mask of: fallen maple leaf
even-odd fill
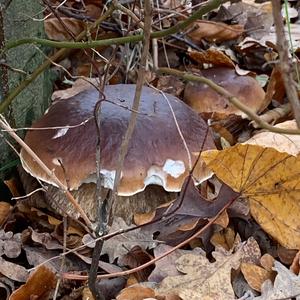
[[[266,148],[254,145],[243,145],[239,144],[223,151],[207,151],[202,154],[203,158],[210,168],[214,171],[218,178],[244,197],[249,199],[251,213],[255,220],[260,224],[262,228],[281,244],[287,248],[300,249],[300,221],[299,217],[300,213],[300,202],[299,204],[300,190],[299,188],[300,182],[299,176],[300,172],[300,157],[295,157],[288,154],[279,152],[272,148]]]

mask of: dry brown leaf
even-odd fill
[[[271,147],[275,149],[280,152],[285,152],[291,155],[297,156],[300,151],[300,135],[293,135],[281,134],[268,131],[264,131],[255,135],[244,144],[258,145],[264,147]],[[295,120],[291,120],[289,121],[282,122],[274,126],[278,128],[291,129],[297,129],[297,125]]]
[[[180,275],[180,273],[177,269],[175,265],[175,261],[180,257],[185,254],[191,253],[199,255],[205,255],[205,252],[200,248],[196,248],[191,251],[189,250],[183,250],[179,249],[166,256],[165,258],[160,260],[156,262],[155,267],[155,268],[148,278],[149,282],[156,282],[158,283],[162,281],[165,277],[170,276]],[[172,249],[172,247],[164,244],[161,244],[154,248],[154,256],[157,257],[165,253],[171,249]]]
[[[220,225],[222,228],[226,228],[228,226],[229,222],[229,217],[227,211],[223,211],[225,212],[222,212],[218,218],[214,221],[214,224]]]
[[[224,248],[224,249],[228,251],[233,248],[234,243],[235,239],[235,233],[233,229],[231,228],[225,228],[223,231],[214,233],[211,239],[210,238],[211,243],[215,246],[220,246]]]
[[[82,292],[82,300],[95,300],[95,299],[92,294],[92,293],[88,287],[85,287]]]
[[[261,267],[254,264],[248,263],[242,263],[241,266],[241,270],[247,282],[250,286],[253,289],[257,291],[261,291],[261,287],[264,282],[268,279],[272,280],[274,277],[274,272],[272,272],[268,271]]]
[[[133,231],[132,231],[118,235],[110,240],[109,242],[104,244],[102,251],[103,254],[108,254],[110,261],[113,262],[115,258],[117,258],[124,255],[135,246],[138,245],[144,249],[148,248],[152,248],[156,246],[156,242],[152,238],[151,232],[146,231],[142,231],[138,229]],[[110,232],[113,232],[131,227],[127,225],[123,219],[118,217],[114,219],[114,221],[110,229]],[[92,241],[92,239],[89,234],[86,234],[81,241],[86,244]],[[89,244],[86,246],[93,248],[95,244]]]
[[[27,282],[18,289],[11,294],[10,300],[25,300],[34,299],[45,300],[49,299],[49,295],[55,286],[56,282],[56,278],[54,273],[50,270],[44,266],[40,266],[28,279]]]
[[[235,66],[232,60],[225,54],[221,51],[217,49],[213,48],[210,48],[205,51],[199,52],[201,51],[192,51],[188,52],[188,55],[199,64],[211,64],[215,66],[227,67],[234,68]]]
[[[238,38],[244,31],[244,27],[241,25],[228,25],[224,23],[220,22],[216,22],[203,20],[199,20],[193,24],[195,24],[195,29],[188,33],[188,36],[196,43],[201,43],[202,38],[208,41],[215,42],[221,42]]]
[[[10,191],[13,196],[13,197],[17,197],[21,196],[19,189],[19,184],[17,180],[15,179],[17,178],[12,178],[8,180],[4,180],[5,185],[9,188]]]
[[[260,259],[260,263],[262,267],[268,271],[272,271],[272,267],[273,269],[275,259],[269,254],[267,253],[263,255]]]
[[[287,249],[287,248],[280,245],[278,245],[276,251],[279,258],[280,262],[286,265],[291,265],[294,260],[294,259],[297,254],[298,250],[294,249]]]
[[[176,262],[176,266],[179,272],[180,272],[186,275],[173,276],[169,276],[162,281],[156,292],[162,295],[170,293],[175,293],[184,300],[194,300],[205,299],[209,300],[224,299],[234,299],[234,292],[231,285],[231,268],[237,269],[239,265],[242,255],[242,247],[233,254],[221,249],[223,248],[218,248],[217,252],[213,252],[213,255],[216,260],[214,263],[210,263],[208,259],[204,256],[191,254],[187,254],[180,257]]]
[[[295,249],[300,249],[300,234],[299,230],[300,224],[300,202],[299,204],[300,191],[299,187],[300,183],[300,157],[295,157],[288,154],[279,152],[272,148],[266,148],[254,145],[243,145],[239,144],[223,151],[207,151],[203,153],[202,157],[211,169],[214,171],[218,178],[231,187],[235,192],[240,192],[242,196],[249,199],[251,213],[254,218],[261,227],[282,245],[288,248]]]
[[[12,207],[9,203],[2,201],[0,203],[0,226],[3,225],[3,224],[7,219],[12,208]]]
[[[169,93],[175,96],[180,97],[184,89],[185,84],[177,77],[170,75],[166,75],[168,76],[159,76],[156,88],[164,92]]]
[[[146,298],[151,298],[155,297],[155,292],[153,289],[139,285],[135,286],[134,286],[126,288],[123,290],[121,292],[116,298],[118,300],[143,300]]]
[[[300,251],[298,251],[294,258],[292,263],[290,267],[290,269],[294,274],[299,275],[300,269]]]
[[[23,267],[14,263],[6,261],[1,256],[0,259],[0,273],[9,278],[15,281],[20,282],[25,282],[27,279],[29,275],[28,271]]]
[[[62,25],[58,19],[54,18],[52,18],[44,20],[45,31],[49,39],[59,41],[72,40],[72,36],[66,30]],[[85,22],[82,21],[74,18],[66,17],[61,17],[60,19],[74,36],[76,36],[80,33],[85,29]]]

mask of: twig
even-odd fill
[[[145,9],[144,42],[143,50],[140,62],[140,68],[139,68],[135,94],[132,106],[133,111],[129,120],[128,127],[124,136],[120,149],[117,165],[117,169],[110,201],[108,205],[108,212],[111,216],[111,211],[114,205],[117,194],[117,190],[120,179],[124,161],[132,134],[135,127],[137,117],[137,113],[134,111],[138,111],[139,107],[143,84],[146,70],[148,53],[150,44],[151,25],[152,19],[152,10],[151,1],[147,0],[145,3]],[[109,219],[109,224],[111,221]]]
[[[107,202],[102,199],[100,209],[100,215],[102,219],[99,225],[99,235],[104,235],[108,233],[113,218],[112,209],[117,198],[117,190],[125,157],[127,153],[128,146],[135,126],[137,116],[137,112],[132,112],[128,127],[122,142],[119,155],[113,189],[110,197]],[[138,78],[136,86],[136,91],[132,107],[133,110],[138,111],[139,108],[140,98],[144,81],[144,77],[145,73],[150,42],[150,38],[152,14],[151,0],[145,0],[145,8],[144,43],[143,52],[141,58],[141,65],[138,74]],[[89,285],[94,297],[98,300],[104,299],[100,292],[96,287],[98,263],[101,254],[103,243],[103,239],[96,242],[93,254],[92,262],[89,274]]]
[[[0,103],[0,113],[1,113],[6,109],[16,96],[17,96],[31,83],[46,69],[51,65],[51,61],[56,61],[60,59],[69,53],[69,49],[60,49],[60,50],[50,57],[50,59],[45,60],[45,62],[36,69],[34,71],[30,76],[23,81],[8,94]],[[96,28],[99,24],[110,16],[115,9],[113,6],[110,6],[106,12],[92,25],[92,28]],[[82,31],[76,38],[77,42],[78,41],[82,40],[85,36],[86,35],[86,31]]]
[[[293,67],[292,62],[289,57],[289,48],[287,40],[286,40],[284,27],[283,20],[281,13],[281,0],[272,0],[272,7],[275,29],[276,29],[277,43],[277,48],[279,55],[279,62],[282,74],[282,77],[284,84],[288,100],[291,104],[296,122],[299,129],[300,127],[300,104],[297,93],[296,84],[293,78],[293,72],[294,68]]]
[[[66,252],[67,244],[67,229],[68,225],[67,223],[67,219],[64,215],[63,220],[63,253]],[[53,297],[53,300],[55,300],[57,299],[57,295],[59,290],[59,286],[60,286],[62,280],[61,276],[60,275],[58,279],[57,281]],[[65,264],[65,256],[62,256],[61,259],[61,263],[59,272],[60,274],[61,275],[63,272]]]
[[[96,173],[97,177],[96,184],[96,191],[95,200],[97,205],[97,209],[96,222],[97,226],[95,232],[97,238],[103,235],[101,231],[102,230],[101,225],[106,222],[106,217],[104,213],[103,215],[103,210],[105,210],[106,204],[106,198],[102,197],[101,193],[102,189],[101,174],[100,175],[101,165],[101,147],[100,149],[101,141],[101,131],[100,129],[102,101],[105,101],[105,95],[99,91],[99,97],[102,97],[97,102],[94,109],[94,115],[97,135],[96,156]],[[88,282],[89,288],[93,295],[96,300],[106,300],[96,287],[97,273],[101,252],[103,245],[103,238],[102,240],[97,241],[93,250],[92,260],[90,269],[89,274]]]
[[[226,98],[229,102],[242,111],[252,120],[259,124],[261,128],[263,128],[273,132],[285,134],[296,134],[296,135],[300,134],[300,129],[293,130],[291,129],[287,129],[275,127],[270,125],[264,121],[253,111],[249,107],[244,104],[240,102],[238,98],[234,96],[226,90],[212,81],[204,77],[195,75],[190,73],[180,71],[175,69],[164,68],[160,68],[156,70],[158,73],[162,73],[177,76],[185,80],[190,81],[200,82],[205,84],[212,88],[215,91]]]
[[[115,38],[85,42],[59,42],[45,39],[33,38],[26,38],[13,41],[7,43],[4,52],[10,49],[25,44],[31,44],[33,43],[56,48],[84,49],[89,48],[93,48],[101,46],[105,46],[129,43],[132,42],[137,42],[143,40],[144,36],[145,35],[141,34],[137,35]],[[186,28],[194,22],[202,18],[203,15],[219,7],[223,3],[227,2],[227,0],[211,0],[202,5],[201,8],[184,21],[179,22],[175,25],[167,29],[151,33],[151,38],[162,38],[175,33]]]
[[[72,204],[74,208],[80,215],[83,219],[88,227],[93,230],[93,228],[92,224],[83,210],[66,187],[55,175],[43,162],[32,150],[17,134],[11,130],[10,126],[8,125],[3,116],[0,115],[0,127],[8,131],[8,134],[27,152],[35,161],[39,166],[53,181],[62,191],[65,194],[67,198]]]
[[[285,116],[289,115],[291,112],[291,105],[289,102],[282,105],[271,110],[265,111],[267,112],[261,115],[260,116],[261,120],[268,123],[275,124],[277,120],[284,117]],[[251,121],[250,124],[255,128],[259,128],[259,127],[255,121]]]
[[[115,277],[126,276],[142,270],[143,269],[151,265],[169,255],[176,250],[186,245],[201,234],[213,224],[217,219],[227,208],[231,206],[231,204],[241,195],[237,195],[239,196],[233,198],[217,213],[215,217],[211,218],[208,223],[199,230],[189,238],[188,239],[173,247],[173,248],[159,256],[140,266],[127,271],[113,273],[109,274],[99,275],[96,277],[99,279],[110,278]],[[61,276],[65,279],[76,280],[86,280],[88,276],[84,275],[80,275],[74,274],[66,273]]]
[[[189,170],[192,170],[193,168],[191,156],[191,153],[185,140],[179,125],[174,111],[172,106],[169,100],[164,92],[158,89],[151,85],[152,88],[159,92],[163,96],[167,103],[170,109],[173,119],[175,123],[176,128],[181,139],[187,154],[189,166]]]

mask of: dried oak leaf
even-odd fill
[[[252,215],[257,222],[263,229],[282,245],[288,248],[295,249],[300,249],[300,221],[299,217],[300,213],[300,204],[299,200],[300,194],[300,156],[295,157],[286,153],[282,153],[272,148],[266,148],[254,145],[245,145],[239,144],[235,146],[221,151],[207,151],[202,154],[204,160],[215,173],[218,178],[244,197],[249,198],[250,210]]]
[[[200,254],[205,255],[204,251],[200,248],[196,248],[192,251],[188,250],[184,250],[178,249],[173,252],[165,257],[164,259],[158,260],[155,264],[155,268],[148,278],[148,281],[153,282],[161,282],[165,277],[170,276],[180,275],[180,273],[177,269],[175,265],[175,261],[183,255],[186,254]],[[154,256],[157,257],[161,255],[171,249],[172,249],[172,247],[164,244],[161,244],[154,248]]]
[[[0,256],[5,255],[10,258],[15,258],[19,256],[21,252],[22,243],[21,238],[21,234],[19,233],[14,234],[10,231],[6,232],[4,230],[0,230]]]
[[[271,300],[284,299],[289,300],[293,299],[300,300],[300,276],[298,276],[293,273],[280,263],[277,261],[275,261],[274,266],[274,270],[278,273],[275,279],[274,284],[269,280],[265,281],[261,288],[262,292],[261,296],[255,297],[254,300]]]
[[[213,252],[213,255],[216,261],[212,263],[204,256],[191,254],[187,254],[180,257],[176,262],[176,266],[179,272],[184,273],[184,275],[174,276],[169,276],[162,281],[157,291],[160,295],[171,293],[177,294],[179,296],[184,300],[193,300],[204,299],[208,300],[225,299],[233,299],[235,298],[233,289],[231,285],[231,270],[239,267],[241,258],[243,254],[242,247],[233,253],[228,252],[219,247],[218,251]]]
[[[236,196],[232,189],[225,185],[222,186],[218,195],[214,200],[208,200],[202,196],[191,180],[186,179],[180,195],[175,201],[168,205],[163,205],[157,208],[153,220],[158,220],[152,224],[147,225],[141,230],[143,231],[155,233],[156,239],[165,241],[169,244],[175,244],[183,240],[195,232],[199,227],[204,225],[208,219],[217,215],[232,198]]]
[[[193,24],[195,24],[195,29],[188,33],[188,36],[196,43],[200,43],[202,39],[213,42],[221,42],[235,39],[239,37],[244,31],[244,27],[241,25],[228,25],[224,23],[220,22],[216,22],[204,20],[199,20]]]
[[[142,231],[138,229],[126,233],[120,234],[112,238],[107,241],[105,241],[102,250],[102,254],[108,254],[110,262],[114,262],[114,259],[124,255],[128,253],[128,250],[131,250],[134,246],[138,245],[144,249],[148,248],[152,248],[156,246],[156,242],[152,238],[152,234],[147,231]],[[125,222],[122,218],[119,217],[114,219],[114,221],[110,229],[109,233],[113,233],[122,229],[126,229],[130,227]],[[94,245],[92,238],[88,234],[83,237],[82,242],[93,249]]]
[[[44,266],[40,266],[33,274],[31,274],[26,283],[16,290],[12,294],[9,300],[23,300],[34,299],[45,300],[49,299],[49,295],[55,286],[56,280],[55,274],[50,270]]]

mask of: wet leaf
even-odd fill
[[[166,241],[170,244],[178,243],[188,237],[198,228],[206,223],[208,219],[214,217],[235,195],[235,194],[230,188],[225,185],[222,186],[218,195],[214,200],[208,200],[201,195],[198,189],[194,186],[193,182],[186,179],[183,190],[180,196],[173,202],[169,205],[164,205],[156,209],[156,213],[153,220],[157,220],[157,222],[145,226],[141,231],[145,231],[155,233],[156,239]],[[162,217],[168,213],[168,216]]]

